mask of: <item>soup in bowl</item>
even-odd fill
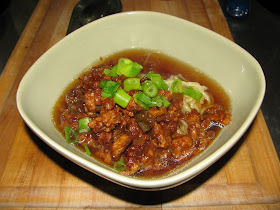
[[[47,144],[62,155],[88,170],[98,175],[121,185],[142,190],[159,190],[176,186],[194,177],[209,167],[229,150],[242,136],[252,122],[258,111],[263,100],[265,89],[265,79],[260,65],[249,53],[231,41],[209,30],[185,20],[158,12],[128,12],[112,15],[95,21],[71,33],[50,49],[36,61],[22,79],[17,92],[17,104],[19,112],[28,126]],[[120,70],[115,77],[113,68],[119,63],[132,63],[137,71],[128,76],[123,73],[127,70]],[[69,105],[76,100],[83,104],[79,117],[69,117],[73,110],[79,111],[79,106]],[[124,90],[124,81],[130,78],[140,80],[140,85],[132,83],[128,89]],[[79,133],[79,120],[84,118],[88,120],[85,127],[86,132]],[[80,85],[83,93],[67,94],[67,91],[75,90]],[[225,115],[215,121],[212,115],[219,112]],[[87,144],[87,135],[91,135],[96,144]],[[80,145],[72,146],[76,133]],[[139,60],[131,51],[142,51]],[[59,100],[62,106],[61,111],[55,111]],[[61,97],[65,93],[68,101],[62,102]],[[99,137],[105,132],[110,133],[108,137]],[[148,95],[145,101],[140,95]],[[110,142],[109,146],[102,142],[106,140]],[[95,78],[88,79],[89,75],[95,75]],[[94,88],[88,87],[91,82]],[[71,95],[75,98],[71,103]],[[102,103],[98,104],[98,96]],[[139,155],[137,151],[145,151]],[[79,78],[79,84],[74,81]],[[203,140],[203,134],[207,137]],[[101,148],[99,154],[97,148]],[[210,101],[206,100],[209,95]],[[67,120],[57,120],[63,118]],[[117,100],[116,95],[120,96]],[[134,141],[138,138],[139,142]]]

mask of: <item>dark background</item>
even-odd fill
[[[280,135],[280,95],[278,91],[278,86],[280,83],[280,18],[278,1],[272,0],[251,0],[251,5],[249,13],[245,18],[234,18],[228,15],[226,11],[225,11],[227,0],[218,0],[221,6],[233,36],[235,42],[246,50],[256,58],[262,67],[266,78],[267,87],[265,97],[261,107],[279,158],[280,156],[280,143],[279,139]],[[24,28],[37,4],[38,0],[6,0],[1,1],[0,14],[0,73],[1,73]]]

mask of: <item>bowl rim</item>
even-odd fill
[[[53,149],[65,157],[84,168],[106,179],[118,184],[135,189],[146,190],[161,190],[177,186],[178,185],[191,179],[212,165],[233,147],[243,135],[249,127],[257,114],[264,97],[266,84],[264,74],[259,64],[250,53],[249,53],[232,41],[221,35],[211,30],[199,25],[182,18],[163,13],[151,11],[128,11],[107,16],[92,22],[80,28],[66,36],[61,40],[49,49],[39,58],[35,62],[25,74],[20,82],[16,95],[16,101],[18,110],[23,119],[30,129],[42,140]],[[227,141],[227,142],[207,157],[195,165],[186,170],[179,173],[164,177],[155,179],[141,179],[122,175],[97,165],[71,152],[53,140],[37,126],[33,122],[25,111],[22,104],[22,93],[24,89],[25,83],[28,83],[28,78],[47,55],[51,53],[66,41],[74,37],[96,24],[101,24],[114,18],[119,17],[126,16],[129,15],[147,15],[154,16],[158,18],[170,18],[175,21],[180,21],[184,24],[188,24],[193,27],[210,35],[218,38],[250,57],[253,63],[257,67],[256,73],[258,73],[261,85],[259,94],[253,107],[243,123],[233,135]]]

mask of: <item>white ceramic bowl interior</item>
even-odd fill
[[[154,12],[144,12],[140,11],[116,14],[95,21],[75,31],[64,38],[39,58],[24,76],[19,86],[17,94],[17,104],[19,112],[26,123],[44,142],[67,158],[90,171],[119,184],[133,188],[151,190],[166,189],[187,181],[207,168],[227,152],[240,138],[250,125],[259,109],[265,93],[265,79],[261,68],[257,61],[248,53],[233,42],[209,30],[185,20],[168,15]],[[201,155],[175,173],[162,178],[152,179],[144,179],[124,176],[120,174],[89,157],[71,145],[67,144],[62,135],[58,133],[52,122],[52,110],[58,98],[66,87],[86,68],[98,60],[100,56],[106,56],[129,48],[141,48],[159,51],[185,62],[205,73],[222,85],[231,98],[232,106],[232,123],[226,127],[212,145]]]

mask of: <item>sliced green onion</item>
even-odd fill
[[[133,96],[133,97],[135,101],[135,103],[139,104],[137,105],[142,105],[144,109],[148,110],[150,105],[151,105],[152,101],[150,97],[149,97],[145,94],[142,92],[137,92],[139,93],[135,93]]]
[[[79,133],[85,133],[90,131],[91,130],[89,126],[88,127],[88,123],[92,120],[88,117],[84,117],[86,118],[83,118],[78,121],[79,127],[78,129]]]
[[[161,97],[163,101],[163,105],[167,108],[171,103],[163,96]]]
[[[183,91],[182,92],[182,93],[191,97],[198,101],[200,101],[201,97],[202,99],[203,94],[199,91],[193,88],[189,87],[185,87]]]
[[[107,81],[108,80],[102,80],[99,85],[100,88],[103,88],[105,85]]]
[[[110,69],[106,69],[104,70],[104,74],[108,76],[117,77],[118,76],[116,72],[117,72],[118,67],[118,63],[117,65],[113,66],[111,70]]]
[[[155,73],[152,71],[148,72],[144,77],[146,77],[150,79],[151,79],[151,75]]]
[[[73,144],[77,143],[78,141],[78,135],[76,131],[68,125],[64,127],[65,135],[65,137],[68,143]]]
[[[91,153],[87,145],[84,146],[84,147],[87,154],[88,155],[89,155],[90,157]]]
[[[104,91],[102,91],[101,94],[102,97],[109,98],[113,97],[113,93],[108,93]]]
[[[163,100],[161,96],[157,96],[157,97],[152,98],[152,102],[150,106],[151,107],[162,107],[163,105]]]
[[[182,92],[182,80],[180,79],[176,79],[171,85],[172,92],[176,92],[174,93],[180,92],[178,93]]]
[[[119,75],[124,75],[128,77],[136,77],[138,74],[143,68],[144,67],[136,62],[133,62],[133,61],[127,58],[120,58],[118,62],[118,66],[116,72]]]
[[[161,81],[162,79],[160,74],[151,74],[151,77],[150,75],[151,79],[150,77],[151,81],[154,83],[155,83],[158,88],[158,89],[162,89],[161,86]]]
[[[162,78],[161,81],[161,89],[165,89],[163,90],[168,91],[168,86]]]
[[[140,78],[126,78],[128,79],[124,80],[124,89],[127,93],[128,92],[131,90],[139,90],[141,89]]]
[[[142,129],[143,133],[144,133],[150,130],[151,129],[151,125],[147,122],[146,122],[141,121],[137,122],[141,129]]]
[[[144,67],[140,64],[136,62],[134,62],[133,65],[133,72],[134,70],[133,74],[136,76],[129,76],[132,77],[136,77],[138,74],[143,68]]]
[[[137,99],[138,99],[144,103],[148,105],[152,104],[151,103],[151,98],[147,96],[147,95],[142,92],[139,92],[133,95],[136,95]]]
[[[124,162],[124,160],[122,157],[119,161],[114,163],[114,169],[119,172],[126,170],[126,166]]]
[[[113,97],[115,93],[120,85],[120,82],[116,82],[108,80],[103,86],[102,89],[101,96],[108,98],[109,98]]]
[[[143,83],[142,88],[143,92],[148,96],[152,98],[153,97],[155,97],[158,93],[158,89],[156,84],[150,80],[147,80]]]
[[[152,82],[154,82],[157,86],[159,90],[163,89],[167,91],[168,89],[168,85],[165,83],[160,74],[154,74],[152,71],[150,72],[147,74],[146,73],[146,77],[150,78]]]
[[[115,103],[119,105],[124,108],[126,108],[126,107],[129,103],[132,97],[128,94],[121,88],[119,88],[115,95],[113,99]]]

